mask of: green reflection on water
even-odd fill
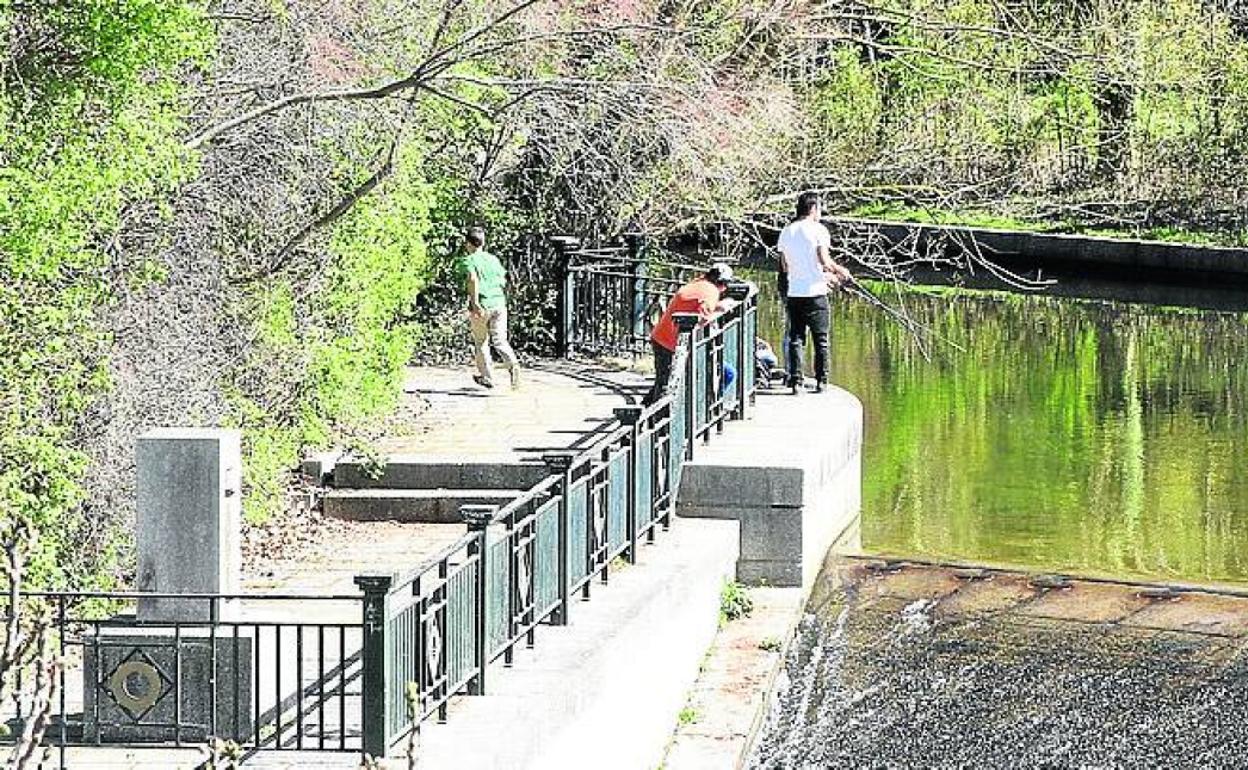
[[[1184,311],[1029,296],[944,292],[905,294],[904,301],[914,317],[966,349],[965,353],[942,345],[928,362],[897,325],[864,304],[838,299],[834,315],[833,380],[862,399],[867,412],[862,533],[864,551],[889,555],[982,562],[1085,573],[1216,582],[1248,582],[1248,371],[1248,316]],[[766,325],[770,339],[779,340],[783,322],[773,300]]]

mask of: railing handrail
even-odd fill
[[[572,259],[597,260],[619,262],[637,265],[641,264],[681,271],[687,273],[698,273],[705,272],[710,265],[700,265],[647,256],[633,256],[628,253],[627,247],[611,247],[620,249],[619,253],[608,249],[570,251],[565,254]],[[570,264],[569,267],[588,267],[593,265],[574,265]]]
[[[393,585],[389,590],[389,594],[398,594],[402,588],[409,587],[448,559],[457,552],[463,550],[473,539],[472,533],[467,533],[430,556],[426,557],[415,567],[402,572],[393,573]]]
[[[588,446],[545,455],[549,473],[502,505],[463,511],[469,531],[407,572],[363,577],[365,633],[366,750],[382,754],[434,713],[445,719],[451,698],[485,693],[489,665],[501,656],[508,663],[521,640],[532,646],[538,624],[567,625],[575,593],[588,598],[596,579],[606,582],[613,558],[636,560],[640,541],[650,542],[671,524],[682,474],[698,438],[707,439],[730,418],[741,418],[754,394],[753,339],[757,326],[757,291],[709,323],[698,325],[695,315],[681,314],[674,319],[680,329],[667,389],[651,406],[618,411],[595,432]],[[623,246],[583,249],[560,240],[561,266],[559,340],[563,354],[577,348],[639,351],[638,341],[653,324],[654,297],[668,295],[684,271],[701,273],[706,268],[667,262],[641,255],[637,238]],[[729,363],[741,369],[734,391],[727,390],[725,368]]]
[[[301,594],[297,593],[285,594],[259,593],[183,593],[128,591],[75,591],[47,589],[38,590],[19,590],[19,597],[135,600],[136,599],[180,599],[200,601],[222,600],[227,601],[324,601],[328,602],[359,601],[363,594]]]
[[[546,474],[543,479],[519,496],[499,509],[492,519],[491,523],[502,520],[516,511],[524,504],[547,492],[552,488],[556,487],[558,482],[558,474]]]

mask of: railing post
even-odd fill
[[[474,622],[474,665],[477,674],[468,682],[468,695],[484,695],[488,662],[487,614],[489,603],[487,595],[488,587],[488,528],[498,507],[490,505],[462,505],[459,511],[470,532],[476,536],[468,546],[468,558],[475,557],[477,562]]]
[[[757,310],[757,291],[747,299],[747,303],[743,313],[743,320],[746,324],[750,349],[751,360],[753,361],[754,352],[758,337]],[[755,370],[755,376],[751,377],[751,385],[747,393],[750,407],[756,404],[755,398],[758,388],[758,383]]]
[[[384,758],[389,750],[390,739],[388,705],[391,698],[389,676],[392,664],[389,653],[386,629],[388,614],[388,595],[393,582],[393,575],[356,575],[354,582],[363,592],[362,612],[363,640],[361,655],[362,661],[362,751],[375,758]]]
[[[638,535],[637,496],[638,468],[639,464],[638,449],[641,416],[644,411],[643,407],[635,405],[615,408],[614,414],[622,425],[630,428],[628,444],[626,515],[626,528],[629,545],[625,555],[628,563],[635,564],[637,560]]]
[[[647,303],[645,295],[647,272],[647,266],[643,259],[645,242],[644,234],[637,232],[625,233],[632,274],[631,289],[632,308],[631,312],[633,341],[639,340],[644,341],[648,335],[645,327],[647,322],[646,313]]]
[[[751,379],[756,376],[756,345],[753,337],[747,338],[747,334],[749,327],[747,320],[748,301],[738,306],[738,353],[737,357],[739,370],[736,374],[737,403],[735,416],[739,421],[746,418],[747,376]]]
[[[677,313],[672,316],[677,326],[680,340],[686,344],[687,354],[685,362],[686,368],[683,379],[683,391],[680,395],[685,401],[685,456],[687,460],[693,460],[693,445],[696,439],[696,422],[695,414],[696,400],[695,396],[696,380],[696,361],[697,351],[695,330],[699,319],[696,314]]]
[[[558,509],[558,536],[557,540],[558,560],[557,568],[558,582],[558,609],[552,618],[552,625],[567,625],[569,618],[569,537],[570,500],[572,453],[568,452],[545,454],[543,458],[551,473],[560,475],[559,490],[560,501]]]
[[[574,334],[574,323],[575,289],[571,267],[571,254],[580,244],[580,240],[570,236],[554,236],[549,239],[555,248],[556,256],[556,270],[558,285],[558,308],[556,352],[559,357],[567,357],[572,349],[572,338]]]

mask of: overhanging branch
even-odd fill
[[[290,262],[297,248],[318,230],[336,221],[345,214],[357,203],[372,192],[379,184],[394,171],[394,159],[401,136],[397,133],[391,141],[380,166],[366,179],[346,194],[337,204],[320,216],[305,225],[278,250],[269,262],[268,266],[241,278],[234,279],[230,282],[240,285],[250,284],[283,270]]]

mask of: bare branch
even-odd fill
[[[303,92],[291,95],[246,112],[206,130],[185,143],[188,148],[195,149],[215,140],[222,135],[245,124],[287,108],[307,103],[384,99],[397,95],[403,91],[420,86],[428,74],[422,69],[418,69],[410,75],[375,87],[317,92]]]
[[[309,238],[315,232],[336,221],[348,212],[361,200],[374,190],[381,182],[393,172],[395,155],[400,137],[396,135],[391,141],[379,166],[370,176],[350,191],[329,210],[304,226],[292,237],[269,259],[266,267],[242,278],[233,279],[232,283],[242,285],[252,283],[275,274],[286,267],[297,247]]]

